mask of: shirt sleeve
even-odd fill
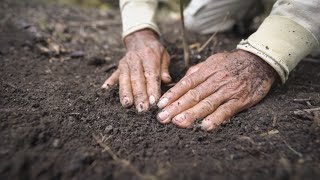
[[[241,41],[236,48],[248,51],[260,57],[276,70],[280,77],[283,83],[287,80],[290,72],[297,64],[315,48],[319,48],[320,32],[320,23],[319,19],[320,15],[320,0],[278,0],[275,4],[269,16],[264,21],[257,31],[251,35],[248,39]]]
[[[132,33],[139,30],[147,28],[154,30],[159,36],[160,34],[159,29],[155,21],[155,16],[158,3],[158,1],[156,0],[120,0],[120,6],[122,21],[122,30],[123,28],[122,36],[123,38]]]

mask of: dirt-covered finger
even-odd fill
[[[193,66],[189,68],[185,75],[185,77],[190,75],[195,72],[198,71],[203,63],[202,61],[201,63],[197,63],[199,64]]]
[[[210,94],[214,93],[217,88],[217,86],[214,88],[208,88],[210,83],[209,79],[193,89],[190,90],[178,99],[168,106],[163,109],[158,115],[157,117],[159,121],[163,123],[167,123],[171,121],[171,119],[180,113],[187,110],[191,108],[197,104],[203,99],[210,95]]]
[[[101,88],[106,89],[108,89],[118,83],[119,79],[120,70],[118,68],[116,71],[112,73],[112,74],[104,83]]]
[[[133,105],[133,96],[131,84],[129,67],[128,67],[127,63],[121,63],[119,66],[120,73],[119,80],[119,95],[120,101],[123,106],[127,108]]]
[[[144,112],[148,110],[149,108],[149,104],[146,85],[146,81],[145,79],[143,67],[140,57],[134,54],[131,54],[131,55],[127,57],[131,59],[129,61],[128,59],[128,64],[130,72],[130,78],[134,101],[135,106],[138,112]]]
[[[241,111],[244,107],[243,106],[238,100],[231,100],[218,107],[213,113],[209,115],[203,120],[201,124],[201,128],[206,131],[210,131],[216,128],[225,121],[226,121],[232,117],[237,113]]]
[[[190,90],[197,86],[201,83],[206,80],[207,74],[203,73],[198,73],[196,74],[192,74],[189,76],[185,78],[180,81],[166,93],[161,97],[159,102],[158,105],[159,108],[163,108],[172,103]]]
[[[179,114],[172,119],[172,122],[179,127],[183,128],[187,128],[191,126],[193,122],[197,120],[202,119],[207,116],[214,112],[215,110],[229,98],[229,96],[222,91],[220,91],[213,94],[202,100],[194,106],[191,108]]]
[[[155,105],[156,103],[159,99],[161,94],[160,93],[160,87],[161,83],[160,76],[160,61],[159,57],[154,54],[150,53],[149,53],[143,58],[147,58],[143,60],[142,61],[144,71],[144,75],[146,80],[146,85],[149,102],[151,105]]]
[[[165,49],[162,56],[161,67],[161,79],[163,83],[169,83],[173,80],[172,79],[169,72],[170,58],[170,56],[166,50]]]

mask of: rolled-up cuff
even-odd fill
[[[266,18],[262,24],[256,32],[250,36],[247,40],[243,40],[238,44],[237,49],[241,49],[252,53],[260,57],[276,70],[280,77],[283,84],[287,80],[290,72],[296,65],[316,47],[320,45],[314,35],[309,31],[297,23],[285,17],[273,15]]]
[[[128,35],[134,32],[144,29],[150,29],[154,31],[157,35],[160,35],[160,33],[159,29],[156,24],[152,24],[144,23],[143,24],[139,24],[131,27],[123,31],[122,36],[122,38],[124,38]]]
[[[160,35],[160,32],[158,27],[155,21],[155,17],[157,5],[157,1],[155,0],[134,0],[136,1],[130,0],[132,1],[126,0],[122,0],[121,5],[121,12],[123,29],[122,38],[123,38],[132,33],[139,30],[149,28],[147,29],[152,29],[153,31],[159,35]]]

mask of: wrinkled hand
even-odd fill
[[[161,45],[153,31],[146,29],[144,30],[138,31],[130,35],[125,38],[125,44],[127,49],[127,53],[120,61],[117,69],[105,82],[102,87],[103,88],[107,89],[119,82],[119,91],[120,101],[123,106],[127,108],[134,104],[138,112],[144,112],[148,110],[151,105],[156,105],[161,95],[160,90],[161,81],[168,84],[171,80],[168,70],[170,59],[169,55],[163,46]]]
[[[164,109],[156,116],[160,122],[165,124],[171,122],[179,127],[186,128],[190,127],[194,121],[205,118],[201,124],[202,129],[208,131],[212,130],[222,123],[241,111],[252,106],[260,101],[267,94],[276,78],[276,73],[271,66],[270,66],[257,56],[245,51],[239,50],[231,53],[221,53],[213,55],[203,62],[189,69],[185,77],[178,82],[175,86],[162,96],[157,106]]]

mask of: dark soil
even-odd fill
[[[320,179],[320,143],[319,112],[302,111],[320,106],[320,62],[303,61],[294,71],[286,85],[276,85],[265,99],[257,105],[239,114],[213,133],[202,132],[196,126],[192,129],[179,129],[172,125],[161,125],[156,120],[156,109],[142,115],[137,114],[134,109],[124,109],[120,105],[116,88],[108,92],[101,92],[100,87],[106,77],[112,73],[117,62],[125,52],[120,37],[121,26],[118,11],[101,12],[95,9],[84,9],[24,1],[1,0],[0,7],[0,154],[0,179],[159,179]],[[172,74],[176,82],[182,76],[186,69],[183,64],[182,52],[177,23],[169,26],[162,24],[165,44],[172,55]],[[218,34],[214,44],[199,54],[193,53],[191,57],[193,63],[203,60],[213,53],[233,49],[238,41],[242,38],[234,33]],[[203,42],[208,38],[190,34],[190,43]]]

